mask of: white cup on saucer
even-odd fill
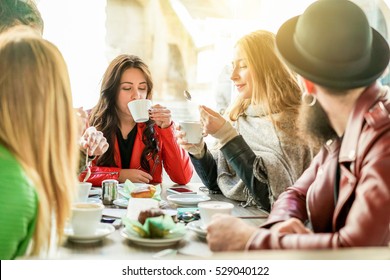
[[[151,100],[147,99],[137,99],[139,100],[134,100],[128,103],[128,107],[130,112],[131,113],[133,118],[136,123],[140,123],[145,122],[149,120],[149,109],[151,108],[152,104]]]
[[[72,209],[71,226],[72,226],[74,235],[79,236],[90,236],[94,235],[100,223],[101,218],[104,207],[101,203],[88,203],[84,202],[82,203],[76,203],[72,205]]]
[[[76,196],[75,203],[83,202],[87,202],[89,194],[90,191],[92,187],[92,183],[86,182],[79,182],[77,187],[77,191]]]
[[[227,214],[231,215],[233,210],[234,206],[232,203],[220,201],[204,201],[206,202],[202,202],[198,203],[198,206],[202,223],[201,229],[205,229],[210,222],[211,222],[212,216],[218,213],[223,214]]]

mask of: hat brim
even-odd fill
[[[340,89],[350,89],[369,85],[379,78],[389,63],[389,46],[385,39],[374,29],[372,28],[373,39],[370,63],[364,70],[357,74],[346,77],[345,76],[341,77],[334,72],[324,71],[321,67],[321,65],[310,63],[296,48],[294,42],[294,33],[299,16],[295,16],[283,24],[278,31],[276,37],[276,43],[278,51],[285,61],[288,66],[301,76],[315,83],[329,88]]]

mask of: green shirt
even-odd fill
[[[27,177],[22,167],[16,159],[4,146],[0,145],[0,259],[14,259],[25,254],[34,232],[37,218],[38,206],[38,198],[37,193],[31,182]]]

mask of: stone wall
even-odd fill
[[[131,53],[140,56],[149,66],[152,73],[155,86],[155,98],[168,100],[173,99],[183,99],[183,90],[187,88],[189,82],[194,82],[196,73],[196,50],[190,36],[185,30],[170,6],[168,0],[147,0],[143,1],[131,0],[107,0],[106,13],[106,30],[107,58],[110,60],[116,56],[123,53]]]

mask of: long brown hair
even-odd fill
[[[57,233],[61,242],[65,223],[70,214],[71,204],[75,192],[78,157],[78,136],[77,123],[72,105],[72,99],[69,78],[66,65],[60,52],[53,44],[43,39],[29,27],[22,26],[12,28],[0,35],[0,128],[0,143],[6,147],[15,157],[21,165],[26,175],[31,181],[37,192],[39,201],[36,228],[33,237],[32,252],[33,256],[49,249],[52,236],[52,223],[55,222]],[[5,185],[0,188],[12,188],[12,185]]]
[[[297,81],[296,75],[281,61],[275,47],[275,35],[269,31],[259,30],[246,35],[237,41],[236,46],[242,51],[245,57],[248,67],[252,74],[253,93],[251,100],[245,99],[237,98],[228,110],[228,116],[231,121],[235,121],[246,109],[251,104],[256,105],[260,105],[270,118],[276,127],[279,128],[279,122],[272,117],[273,114],[288,112],[298,114],[298,110],[300,102],[301,91]]]
[[[98,103],[92,110],[90,118],[90,125],[95,126],[98,130],[102,131],[109,144],[109,148],[103,155],[99,157],[97,164],[103,166],[116,166],[114,154],[115,150],[116,132],[118,130],[119,118],[117,113],[116,102],[119,91],[121,77],[126,70],[130,68],[136,68],[142,71],[145,77],[147,85],[147,99],[152,99],[153,91],[153,83],[150,71],[148,67],[138,56],[132,55],[127,55],[123,54],[116,57],[109,65],[104,74],[102,81],[100,96]],[[155,121],[149,120],[143,133],[143,143],[145,144],[145,148],[141,156],[141,165],[144,170],[150,171],[150,167],[148,163],[148,157],[151,153],[153,159],[157,155],[158,149],[158,144],[155,135],[154,127]]]

